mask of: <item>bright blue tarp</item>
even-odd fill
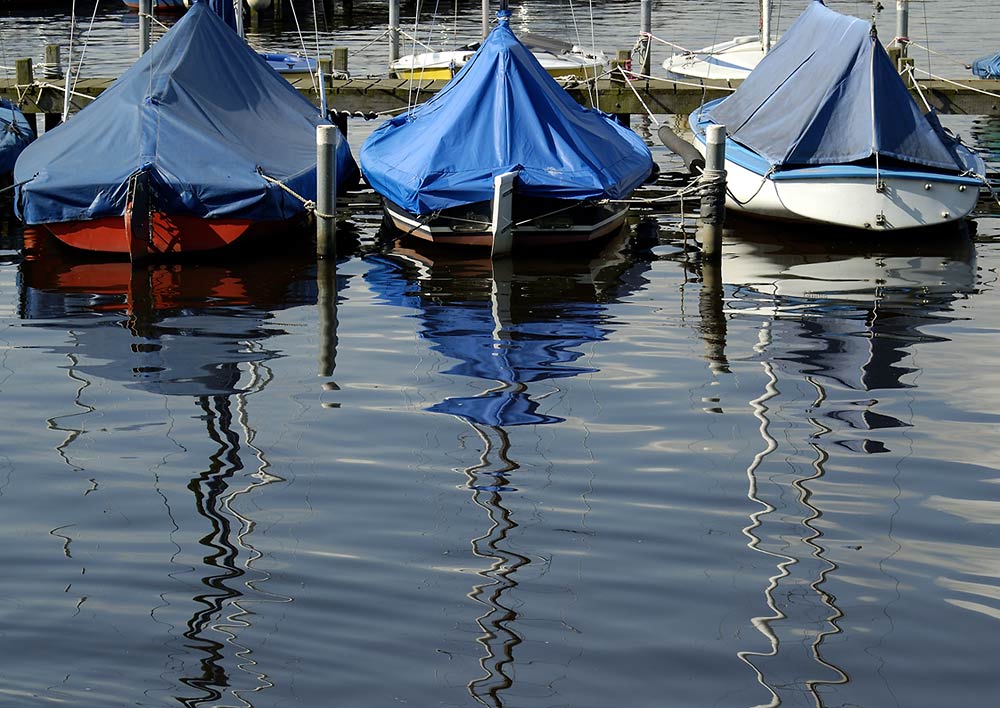
[[[0,175],[6,175],[12,172],[17,157],[34,138],[34,132],[23,113],[8,99],[0,99]]]
[[[948,140],[934,118],[928,120],[918,109],[868,22],[832,11],[819,0],[814,0],[735,92],[710,110],[709,119],[726,126],[729,137],[757,153],[775,167],[786,166],[848,163],[879,155],[909,163],[948,170],[961,169]]]
[[[494,175],[518,170],[517,195],[568,199],[625,198],[648,177],[653,167],[652,156],[640,137],[602,113],[578,105],[540,65],[528,49],[520,43],[503,18],[466,65],[440,93],[407,114],[391,119],[374,131],[362,147],[359,156],[365,178],[378,193],[412,213],[427,214],[440,209],[492,199]]]
[[[976,60],[972,65],[972,70],[975,75],[981,78],[988,79],[1000,79],[1000,52],[991,56],[984,57]]]
[[[29,224],[87,220],[123,214],[129,177],[144,168],[149,168],[156,209],[168,214],[187,214],[205,218],[244,218],[257,221],[284,220],[304,211],[301,202],[262,177],[260,172],[279,180],[306,199],[316,199],[316,125],[327,124],[316,107],[298,93],[202,2],[198,2],[141,58],[94,102],[66,123],[43,135],[23,152],[15,167],[15,181],[32,180],[18,190],[17,206],[22,219]],[[358,173],[345,139],[338,146],[338,184],[346,188]]]

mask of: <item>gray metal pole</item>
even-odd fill
[[[908,0],[897,0],[896,5],[896,42],[900,49],[900,56],[905,57],[908,40]]]
[[[722,234],[725,217],[726,174],[725,169],[725,155],[726,127],[719,125],[709,125],[706,131],[706,160],[702,180],[707,183],[701,201],[701,209],[698,221],[697,236],[701,244],[703,256],[711,260],[720,260],[722,249]]]
[[[490,31],[490,0],[482,0],[481,6],[482,10],[482,38],[485,40]]]
[[[388,23],[389,41],[389,63],[399,60],[399,12],[400,14],[399,0],[389,0],[389,19]]]
[[[642,56],[641,73],[648,77],[651,73],[651,43],[650,36],[652,29],[652,0],[641,0],[641,20]]]
[[[336,149],[341,139],[338,128],[333,125],[319,125],[317,129],[317,194],[315,215],[316,219],[317,254],[321,258],[336,258],[336,197],[337,189],[336,166]]]
[[[151,43],[151,28],[152,0],[139,0],[138,12],[139,14],[139,55],[142,56],[149,50]]]

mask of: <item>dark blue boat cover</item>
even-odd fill
[[[303,203],[260,175],[277,179],[308,200],[316,199],[316,125],[327,123],[314,106],[296,91],[202,2],[197,2],[164,36],[99,98],[66,123],[44,134],[22,153],[15,166],[15,181],[32,180],[18,189],[16,204],[20,218],[31,225],[123,215],[129,176],[147,167],[150,171],[156,209],[168,214],[186,214],[204,218],[242,218],[258,221],[285,220],[303,211]],[[338,184],[347,189],[357,177],[357,168],[345,139],[337,146]]]
[[[1000,52],[991,56],[980,58],[973,62],[972,66],[972,70],[975,75],[984,79],[1000,79]]]
[[[734,94],[714,106],[708,116],[713,122],[726,126],[729,137],[764,157],[775,167],[824,164],[843,164],[865,159],[875,154],[909,163],[954,171],[961,168],[951,144],[935,120],[930,121],[921,113],[867,21],[839,14],[826,7],[820,0],[813,0]]]
[[[8,99],[0,99],[0,176],[10,174],[13,170],[16,159],[24,149],[34,138],[34,132],[23,113]]]
[[[491,200],[494,176],[513,170],[519,171],[517,194],[526,196],[574,199],[626,197],[647,178],[653,167],[652,156],[640,137],[601,112],[578,105],[541,66],[529,50],[515,36],[506,22],[509,13],[499,12],[500,21],[475,54],[444,89],[427,102],[379,127],[364,143],[359,156],[365,178],[377,192],[414,214],[427,214],[439,209]]]
[[[237,29],[236,6],[233,0],[208,0],[210,8],[225,21],[234,31]]]

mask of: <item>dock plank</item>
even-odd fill
[[[655,114],[689,114],[703,102],[726,95],[738,86],[738,81],[707,80],[700,82],[680,82],[663,79],[641,79],[629,83],[604,79],[596,81],[597,106],[607,113],[645,115],[647,106]],[[443,88],[448,83],[444,80],[413,82],[403,79],[379,78],[351,78],[347,79],[326,79],[326,90],[330,107],[356,115],[393,114],[405,109],[413,94],[425,100]],[[967,79],[951,81],[936,79],[919,79],[911,90],[919,105],[923,105],[923,98],[940,113],[949,114],[1000,116],[1000,80]],[[1,78],[0,95],[19,103],[26,113],[62,113],[63,93],[59,82],[41,80],[29,85],[18,85],[14,78]],[[75,86],[72,105],[80,109],[114,82],[109,78],[81,78]],[[291,84],[316,104],[319,100],[319,93],[308,75],[289,77]],[[567,90],[582,105],[591,105],[592,89],[581,83],[565,85]]]

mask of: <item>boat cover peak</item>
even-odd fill
[[[288,219],[303,211],[302,203],[262,176],[277,179],[306,199],[316,199],[316,125],[328,123],[319,112],[202,2],[196,2],[180,20],[106,91],[74,117],[40,137],[22,153],[15,166],[15,182],[29,181],[18,189],[16,204],[19,216],[28,224],[67,222],[123,215],[130,175],[148,169],[158,211],[207,218],[227,218],[272,221]],[[337,148],[338,184],[346,188],[358,173],[345,139]]]
[[[518,171],[518,195],[567,199],[625,198],[648,177],[653,167],[652,156],[641,138],[603,113],[579,105],[540,65],[533,55],[513,34],[503,13],[498,13],[498,25],[448,85],[427,102],[379,126],[362,146],[359,157],[366,180],[378,193],[412,213],[427,214],[440,209],[491,200],[494,176],[513,170]]]
[[[720,101],[707,115],[713,122],[726,126],[729,137],[761,155],[775,167],[847,163],[863,160],[876,154],[912,164],[953,171],[962,167],[952,148],[953,144],[934,121],[929,121],[919,110],[868,21],[843,15],[826,7],[821,0],[813,0],[732,96]]]

